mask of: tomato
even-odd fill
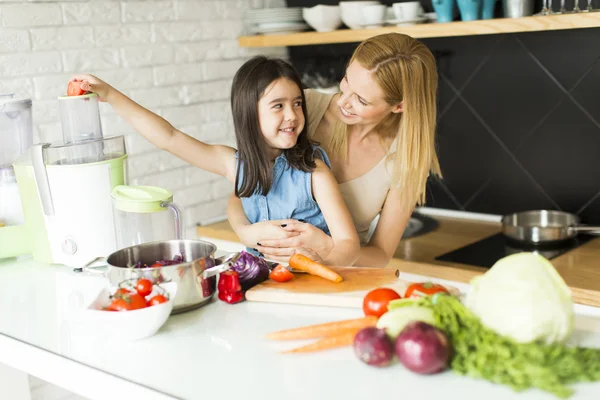
[[[113,297],[119,297],[125,295],[133,293],[131,292],[125,288],[120,288],[114,293]]]
[[[152,283],[150,280],[142,278],[137,281],[135,288],[138,294],[143,297],[148,296],[152,291]]]
[[[163,265],[159,263],[155,263],[151,265],[150,268],[158,268],[163,267]]]
[[[269,278],[277,282],[286,282],[290,280],[294,277],[292,273],[285,267],[281,265],[277,265],[271,272],[269,275]]]
[[[147,306],[144,298],[136,293],[130,293],[113,299],[112,303],[106,308],[110,311],[127,311],[139,309],[144,308]]]
[[[164,303],[165,303],[169,300],[164,296],[165,295],[159,294],[151,298],[148,303],[149,306],[152,306]]]
[[[442,285],[436,284],[429,282],[422,283],[416,283],[409,285],[405,293],[405,298],[417,298],[435,294],[436,293],[442,293],[449,294],[448,290]]]
[[[371,291],[366,295],[363,301],[363,311],[366,316],[374,316],[379,317],[388,311],[387,307],[389,302],[393,300],[400,299],[401,297],[397,292],[391,289],[387,288],[379,288]]]
[[[85,91],[81,89],[81,83],[79,82],[72,81],[68,83],[67,94],[69,96],[78,96],[82,95],[86,93]]]

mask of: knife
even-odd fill
[[[271,271],[278,265],[281,265],[289,271],[293,273],[304,274],[307,272],[299,270],[293,268],[288,265],[281,264],[276,262],[269,261],[265,259],[264,259],[268,266]]]

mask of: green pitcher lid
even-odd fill
[[[135,186],[119,185],[114,188],[112,192],[115,207],[121,211],[139,213],[149,213],[163,211],[167,209],[160,204],[171,202],[173,199],[172,192],[164,188],[149,186]]]

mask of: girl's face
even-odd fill
[[[391,113],[395,113],[402,112],[402,103],[392,106],[387,103],[384,99],[384,93],[372,77],[372,73],[357,62],[353,61],[348,67],[345,75],[340,84],[340,88],[341,94],[337,101],[337,105],[340,111],[340,120],[348,125],[367,124],[377,124]]]
[[[302,96],[300,88],[293,82],[285,78],[279,78],[268,87],[258,103],[258,113],[261,132],[267,143],[274,151],[273,156],[281,155],[281,150],[292,148],[296,145],[297,139],[305,124],[305,118],[302,108]]]

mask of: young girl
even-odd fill
[[[282,60],[258,56],[248,60],[237,72],[232,83],[231,102],[238,151],[228,146],[206,144],[179,131],[164,119],[139,105],[106,83],[91,75],[77,75],[71,80],[79,82],[83,90],[97,93],[102,101],[108,102],[119,115],[151,143],[202,169],[224,176],[235,185],[235,195],[241,199],[246,217],[264,232],[285,225],[288,219],[308,221],[332,237],[334,247],[325,257],[307,249],[301,251],[315,259],[327,264],[352,265],[358,256],[359,239],[335,179],[329,170],[329,161],[324,151],[310,142],[307,136],[306,107],[301,81],[293,67]],[[258,240],[248,239],[243,243],[251,249],[259,245]]]

